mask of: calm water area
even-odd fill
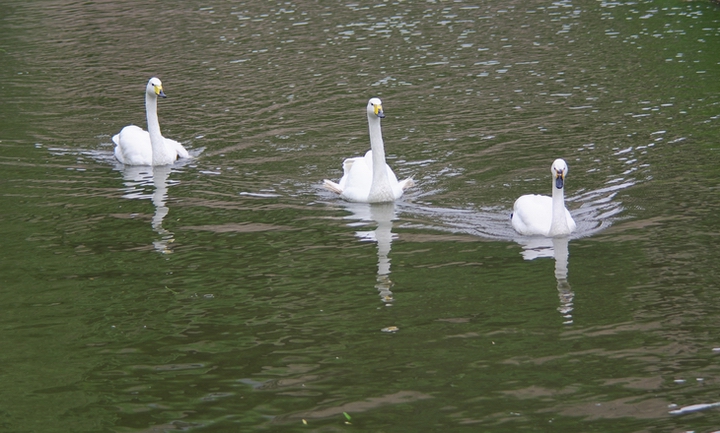
[[[306,432],[720,432],[720,159],[720,6],[710,1],[374,1],[102,1],[4,0],[0,5],[0,432]],[[371,96],[382,98],[385,117],[382,124],[388,161],[399,177],[413,176],[417,184],[393,205],[350,204],[322,188],[322,179],[339,180],[344,158],[363,154],[369,147],[365,104]],[[166,167],[123,167],[114,160],[111,137],[128,123],[145,127],[144,88],[151,75],[161,78],[168,98],[158,101],[163,134],[185,144],[194,158]],[[558,157],[567,160],[566,203],[579,226],[569,239],[524,238],[515,234],[508,218],[516,198],[525,193],[551,194],[550,164]]]

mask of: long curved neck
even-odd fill
[[[564,202],[564,188],[559,189],[555,186],[553,178],[552,195],[552,219],[549,236],[567,234],[570,232],[566,216],[566,212]]]
[[[153,150],[153,158],[157,158],[155,156],[164,152],[164,140],[161,133],[157,113],[157,98],[147,93],[146,94],[145,100],[146,107],[147,125],[151,143]]]
[[[368,115],[369,131],[372,153],[373,175],[371,190],[372,191],[374,185],[378,185],[383,182],[387,183],[388,179],[386,167],[386,163],[383,139],[382,136],[380,123],[380,119],[376,117]]]

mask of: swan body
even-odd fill
[[[386,164],[384,145],[382,137],[380,121],[384,116],[381,99],[373,98],[368,101],[367,110],[371,150],[361,157],[347,158],[343,163],[343,175],[338,184],[325,178],[324,187],[339,194],[344,199],[352,202],[375,203],[393,202],[401,197],[406,189],[414,185],[413,178],[408,178],[399,182],[393,170]]]
[[[116,158],[122,163],[128,165],[159,166],[172,164],[179,158],[189,158],[189,152],[177,141],[163,137],[161,133],[157,113],[157,100],[158,96],[163,98],[167,97],[163,91],[161,81],[154,77],[149,80],[146,89],[145,98],[148,132],[135,125],[126,126],[111,139],[116,145],[114,152]]]
[[[568,170],[567,165],[563,159],[556,159],[551,166],[553,178],[552,197],[537,195],[524,195],[516,200],[511,218],[513,228],[521,235],[537,235],[551,237],[558,237],[567,236],[575,230],[576,224],[564,203],[564,183]]]

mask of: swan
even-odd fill
[[[343,163],[344,173],[339,183],[324,179],[324,188],[339,194],[344,199],[352,202],[375,203],[393,202],[401,197],[404,191],[414,185],[413,178],[408,178],[399,182],[395,174],[386,162],[380,122],[384,116],[381,99],[372,97],[367,104],[367,112],[371,149],[364,156],[345,159]]]
[[[172,164],[179,158],[185,158],[189,157],[188,151],[177,141],[163,137],[161,133],[157,113],[157,97],[166,98],[161,82],[158,78],[154,77],[149,80],[146,89],[145,98],[148,132],[135,125],[125,126],[119,133],[111,138],[116,146],[114,152],[116,159],[126,165],[159,166]]]
[[[564,159],[556,159],[551,166],[551,170],[553,178],[552,197],[537,195],[523,195],[514,202],[514,210],[511,216],[512,227],[522,235],[538,235],[550,237],[559,237],[566,236],[575,230],[576,224],[564,203],[564,181],[568,171],[568,167]]]

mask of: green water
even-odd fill
[[[0,5],[0,428],[9,432],[308,431],[401,431],[708,432],[720,430],[720,375],[718,231],[718,127],[720,119],[720,9],[712,2],[549,2],[528,4],[400,1],[369,4],[333,2],[10,2]],[[417,185],[393,206],[350,205],[321,188],[322,178],[340,179],[342,159],[366,152],[368,141],[364,106],[372,95],[383,99],[383,130],[389,162],[399,177],[414,176]],[[169,97],[158,104],[163,134],[184,143],[196,157],[172,168],[127,168],[114,162],[110,137],[129,123],[144,125],[143,88],[151,75],[159,76]],[[516,237],[508,218],[515,198],[526,193],[550,194],[549,165],[558,156],[568,161],[567,204],[579,225],[572,239],[554,243]]]

